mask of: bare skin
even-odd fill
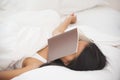
[[[67,28],[69,24],[73,24],[76,23],[77,19],[75,15],[73,14],[70,15],[70,16],[66,18],[64,22],[59,25],[53,32],[53,36],[56,35],[63,33],[64,33],[64,32]],[[67,65],[74,59],[80,55],[80,54],[83,50],[89,43],[90,42],[84,41],[79,41],[78,45],[78,49],[76,53],[74,53],[71,55],[66,56],[62,58],[61,59],[64,64]],[[48,51],[48,47],[45,48],[41,51],[38,52],[38,54],[45,58],[46,59],[47,59]]]
[[[16,76],[17,76],[23,73],[37,68],[44,64],[44,63],[34,58],[29,57],[25,59],[23,63],[22,68],[8,71],[1,71],[0,74],[0,80],[9,80]],[[52,36],[57,35],[63,33],[65,31],[69,24],[73,24],[76,23],[77,19],[75,15],[73,14],[69,15],[64,21],[65,22],[63,22],[54,30],[52,34],[54,35]],[[88,42],[83,41],[79,41],[79,45],[78,48],[77,53],[71,54],[73,55],[66,56],[62,58],[61,59],[65,65],[69,64],[70,60],[71,61],[79,55],[81,51],[85,48],[86,45],[88,45]],[[48,46],[47,46],[41,50],[40,49],[37,53],[44,58],[47,59],[48,51]]]

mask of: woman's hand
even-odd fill
[[[64,32],[67,28],[69,25],[69,24],[73,24],[76,23],[77,19],[75,15],[74,14],[73,12],[72,14],[71,14],[67,17],[66,18],[54,31],[52,33],[53,36],[63,33],[64,33]]]
[[[71,20],[70,24],[71,23],[72,24],[76,23],[77,19],[76,15],[73,13],[68,16]]]

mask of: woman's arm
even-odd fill
[[[17,76],[27,71],[32,70],[32,67],[28,66],[29,67],[26,67],[19,69],[7,71],[1,71],[0,74],[0,80],[9,80],[15,77],[16,76]]]
[[[64,22],[61,23],[53,32],[53,36],[59,34],[63,33],[65,31],[69,24],[72,24],[76,22],[76,20],[77,20],[75,15],[74,14],[70,14],[64,21]],[[44,58],[47,59],[48,55],[48,46],[46,46],[46,47],[39,51],[37,53]]]
[[[23,62],[23,67],[19,69],[12,70],[6,71],[1,71],[0,74],[0,80],[9,80],[17,76],[18,76],[23,73],[37,68],[43,64],[43,63],[36,59],[32,58],[28,57],[30,58],[26,58]]]
[[[72,24],[76,22],[77,20],[76,16],[73,14],[71,14],[67,17],[66,18],[64,21],[65,22],[63,22],[54,30],[52,34],[53,34],[53,36],[64,32],[69,25],[70,24]]]

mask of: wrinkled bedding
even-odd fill
[[[106,67],[102,70],[96,71],[76,71],[70,70],[66,68],[58,66],[49,66],[29,71],[19,76],[12,79],[13,80],[31,80],[35,79],[35,80],[39,79],[44,80],[53,80],[57,79],[64,80],[119,80],[120,78],[119,73],[120,75],[120,66],[119,62],[120,54],[120,49],[115,47],[113,47],[119,45],[120,37],[119,31],[120,29],[120,23],[117,21],[120,21],[120,13],[112,9],[104,7],[99,7],[101,8],[95,8],[85,11],[77,13],[76,13],[78,16],[78,21],[74,26],[78,27],[86,36],[94,40],[98,46],[105,55],[107,58],[108,63],[107,63]],[[18,26],[14,31],[10,31],[11,34],[7,33],[9,34],[6,33],[7,36],[12,35],[13,37],[13,38],[9,40],[13,41],[14,40],[19,43],[18,44],[12,43],[15,44],[12,48],[16,48],[16,51],[11,52],[13,54],[8,54],[9,56],[11,55],[15,55],[16,52],[17,51],[19,55],[20,53],[19,58],[25,56],[31,55],[35,53],[37,50],[42,48],[47,44],[47,40],[45,40],[52,36],[50,35],[52,30],[58,25],[60,21],[60,17],[54,12],[49,11],[46,13],[51,13],[51,16],[50,16],[46,14],[43,15],[48,17],[44,18],[42,16],[38,17],[40,15],[38,14],[31,12],[25,12],[12,16],[12,19],[10,16],[7,20],[8,22],[11,26],[11,28],[14,28],[14,26]],[[18,54],[17,56],[13,56],[16,58],[18,58]],[[16,21],[17,24],[14,24],[14,21]],[[43,22],[45,24],[39,23],[43,21]],[[18,33],[17,36],[15,33],[17,32]],[[4,58],[0,58],[1,59],[5,60],[4,59]],[[16,36],[18,37],[16,39],[15,36]],[[5,41],[4,44],[7,44]],[[11,30],[10,28],[9,26],[9,30]],[[10,48],[8,47],[8,49],[12,49]],[[25,16],[26,14],[27,16],[27,17]],[[16,46],[17,44],[17,48]]]

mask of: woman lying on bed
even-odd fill
[[[87,38],[83,36],[82,35],[80,40],[79,40],[77,52],[71,55],[66,56],[59,59],[51,62],[51,63],[48,64],[44,63],[44,59],[47,59],[48,51],[48,46],[47,46],[41,50],[36,53],[39,53],[35,55],[38,57],[28,57],[21,60],[22,64],[22,68],[16,68],[15,70],[3,71],[0,72],[0,80],[8,80],[25,72],[31,70],[41,67],[48,65],[57,65],[64,66],[70,69],[79,71],[80,70],[98,70],[103,69],[106,63],[106,59],[105,57],[96,45],[92,41]],[[69,24],[73,24],[74,23],[77,21],[76,16],[73,14],[69,15],[64,21],[64,22],[59,25],[53,32],[53,36],[56,35],[63,33],[67,28]],[[40,60],[39,57],[42,56],[43,58],[43,60]],[[16,64],[18,64],[17,62]]]

